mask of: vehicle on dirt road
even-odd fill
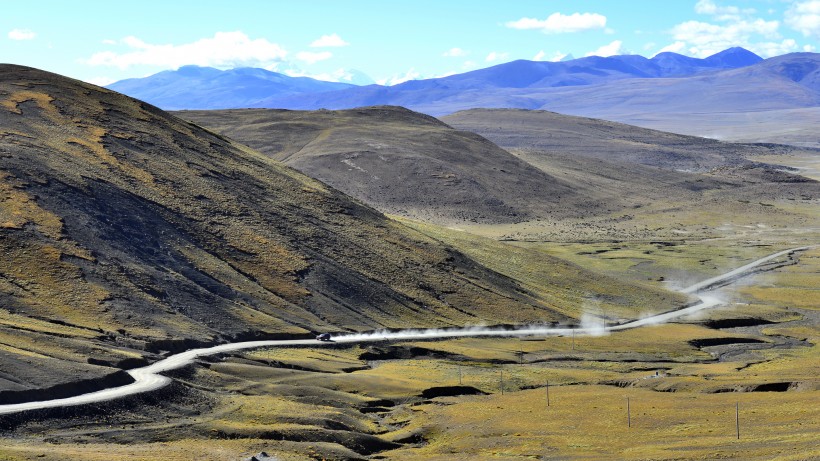
[[[317,336],[316,339],[320,341],[329,341],[331,340],[331,336],[330,333],[322,333]]]

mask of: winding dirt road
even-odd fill
[[[356,343],[389,340],[433,339],[451,337],[561,335],[595,335],[661,323],[720,305],[721,300],[701,293],[752,273],[762,265],[783,256],[808,249],[812,247],[801,247],[778,252],[721,275],[684,288],[679,292],[697,295],[701,300],[692,306],[616,325],[573,328],[553,328],[542,326],[531,326],[512,330],[483,328],[405,330],[399,331],[352,334],[335,337],[333,343]],[[72,397],[14,404],[0,405],[0,415],[17,413],[25,411],[96,403],[160,389],[173,381],[160,373],[187,366],[199,357],[247,349],[282,346],[306,346],[319,347],[329,343],[312,339],[302,340],[276,340],[241,342],[191,350],[170,356],[151,365],[127,371],[136,380],[130,384]]]

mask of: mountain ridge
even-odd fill
[[[168,110],[191,109],[223,109],[253,107],[267,108],[316,109],[323,107],[319,102],[309,107],[297,107],[299,99],[309,94],[325,93],[332,103],[335,93],[351,90],[361,92],[355,104],[345,103],[345,107],[337,107],[331,104],[328,108],[347,108],[385,104],[404,105],[389,100],[395,93],[422,91],[433,94],[442,90],[475,90],[487,88],[508,88],[553,87],[587,85],[626,78],[663,78],[673,76],[695,75],[699,73],[751,65],[763,59],[742,48],[732,48],[703,59],[689,57],[669,52],[650,58],[637,55],[619,55],[607,57],[592,56],[558,62],[518,60],[447,77],[422,80],[413,80],[393,86],[369,85],[360,87],[342,83],[324,82],[302,77],[290,77],[262,69],[242,68],[225,71],[194,66],[184,66],[175,71],[164,71],[145,78],[126,79],[107,86],[112,89],[146,101]],[[675,61],[675,66],[669,66],[668,61]]]
[[[585,86],[639,78],[661,78],[689,76],[752,65],[762,61],[760,57],[742,48],[732,48],[703,59],[691,58],[671,53],[649,59],[638,55],[619,55],[607,57],[592,56],[558,62],[517,60],[485,68],[445,77],[422,80],[415,80],[388,87],[374,85],[311,95],[291,97],[271,97],[262,100],[253,107],[313,110],[320,108],[337,109],[377,105],[398,105],[433,115],[440,115],[453,111],[436,109],[428,106],[451,97],[459,109],[478,107],[498,107],[537,108],[544,103],[527,102],[526,90]],[[489,95],[504,98],[506,92],[511,92],[503,102],[489,105],[471,105],[471,96],[476,92],[481,92],[485,98]],[[657,63],[674,56],[687,65],[679,64],[670,70]],[[491,89],[498,89],[497,95]]]
[[[321,81],[307,77],[293,77],[259,68],[248,67],[225,70],[189,65],[178,69],[160,72],[147,77],[122,80],[108,85],[109,89],[123,93],[165,109],[199,108],[199,109],[244,107],[272,94],[287,95],[330,91],[356,87],[351,84]]]
[[[650,101],[653,96],[652,91],[664,91],[668,85],[683,82],[702,82],[713,83],[728,80],[725,86],[735,86],[733,94],[752,94],[767,83],[759,78],[764,74],[769,79],[776,77],[784,81],[772,87],[769,99],[777,103],[779,91],[787,95],[802,88],[815,94],[814,85],[786,78],[798,69],[811,68],[820,55],[814,53],[794,53],[738,67],[711,69],[687,74],[662,77],[653,76],[654,68],[635,66],[625,56],[618,59],[590,57],[564,63],[540,63],[528,61],[517,61],[459,75],[437,79],[410,82],[386,88],[364,87],[297,97],[270,98],[264,101],[266,106],[296,109],[313,109],[320,108],[336,109],[379,104],[395,104],[433,115],[440,115],[472,108],[518,108],[562,111],[552,103],[557,96],[571,103],[583,105],[589,101],[596,102],[583,92],[607,91],[610,86],[619,91],[633,85],[640,85],[640,90],[630,97],[642,96],[642,100]],[[579,68],[568,67],[562,74],[551,70],[544,79],[536,81],[531,69],[549,69],[576,61],[591,63],[607,63],[605,69],[587,67]],[[791,107],[816,104],[815,97],[801,97],[780,105]],[[753,89],[745,90],[743,81],[737,76],[748,75],[758,78]],[[498,84],[509,68],[517,80],[503,87]],[[488,76],[481,85],[471,83],[476,75]],[[569,112],[574,115],[583,115],[607,118],[596,114],[580,114]],[[663,110],[662,101],[653,106],[657,110]],[[800,67],[792,63],[793,59],[802,61]],[[689,94],[693,91],[680,90],[678,94]],[[738,98],[739,107],[743,107],[743,98]],[[786,80],[794,84],[793,89],[788,87]],[[642,57],[639,62],[650,62]]]

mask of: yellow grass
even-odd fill
[[[717,459],[811,459],[820,455],[816,439],[820,426],[820,405],[805,405],[820,398],[820,392],[718,394],[660,393],[638,389],[624,389],[600,386],[556,386],[550,388],[550,406],[547,408],[545,389],[537,389],[501,395],[439,399],[449,404],[414,407],[414,417],[409,426],[400,430],[396,435],[419,432],[429,437],[429,444],[418,448],[402,449],[385,453],[391,460],[436,460],[453,459],[454,454],[461,459]],[[735,429],[735,403],[740,404],[741,438],[737,441]],[[626,398],[630,401],[631,427],[627,427]]]
[[[27,90],[23,90],[12,93],[7,99],[0,100],[0,105],[12,112],[18,114],[23,114],[17,105],[27,101],[34,101],[39,108],[44,112],[47,117],[53,120],[60,115],[55,106],[50,103],[54,100],[51,96],[41,92]]]
[[[560,259],[551,252],[551,246],[525,243],[515,244],[501,242],[469,233],[399,217],[393,217],[404,224],[425,234],[455,247],[489,268],[518,281],[529,290],[533,291],[558,311],[571,317],[580,318],[586,309],[597,307],[616,318],[634,318],[644,312],[667,310],[685,303],[687,297],[668,291],[662,286],[650,286],[643,280],[629,283],[617,278],[600,275],[600,267],[579,267],[572,258],[559,255]],[[591,269],[597,272],[592,272],[583,269]]]
[[[283,444],[274,441],[249,439],[235,440],[215,440],[203,438],[199,439],[185,439],[167,442],[118,444],[50,443],[36,443],[8,440],[4,439],[0,451],[0,461],[109,461],[113,459],[133,461],[188,461],[192,460],[211,461],[239,460],[264,451],[282,461],[306,461],[316,459],[307,455],[293,453],[302,445],[300,451],[308,453],[310,444],[287,444],[284,450],[275,448]]]
[[[58,216],[38,206],[33,198],[19,189],[19,185],[6,173],[0,170],[0,228],[22,229],[25,224],[30,223],[35,224],[42,233],[53,238],[59,238],[62,231],[62,221]]]

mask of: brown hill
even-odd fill
[[[519,283],[489,270],[460,253],[398,223],[332,189],[254,151],[120,94],[34,69],[4,64],[0,69],[0,252],[5,257],[0,271],[0,389],[25,389],[111,373],[109,366],[131,366],[153,356],[149,352],[234,337],[345,329],[554,321],[566,318]],[[558,272],[569,269],[583,292],[611,292],[610,301],[628,307],[650,299],[657,305],[670,305],[673,300],[663,292],[637,288],[624,291],[620,283],[552,260]]]
[[[721,167],[749,164],[747,156],[775,154],[799,150],[789,146],[742,144],[721,142],[717,140],[671,133],[598,119],[574,116],[539,110],[505,109],[473,109],[442,117],[443,121],[459,129],[473,131],[482,135],[504,148],[526,148],[549,152],[561,152],[603,160],[618,161],[657,167],[669,170],[680,170],[702,172]]]
[[[263,109],[179,112],[180,116],[236,139],[311,176],[328,183],[382,211],[445,225],[493,225],[526,222],[562,222],[567,220],[610,219],[609,215],[674,197],[677,202],[695,204],[702,200],[704,191],[739,188],[745,182],[723,176],[706,176],[700,173],[723,167],[739,168],[753,164],[743,157],[747,154],[776,153],[789,147],[736,145],[713,140],[667,133],[611,122],[539,111],[484,109],[466,111],[442,118],[446,123],[400,107],[384,106],[335,111],[298,111]]]
[[[692,238],[712,236],[717,226],[708,225],[712,216],[723,222],[738,221],[773,220],[788,228],[791,219],[805,219],[790,215],[793,203],[805,203],[820,196],[820,183],[797,175],[797,170],[778,165],[779,158],[787,165],[795,155],[811,156],[817,153],[785,145],[731,143],[646,129],[609,121],[558,114],[553,112],[512,109],[474,109],[443,117],[445,122],[459,129],[475,131],[552,176],[559,178],[578,192],[600,202],[605,201],[615,213],[601,214],[577,221],[564,220],[551,234],[543,229],[524,232],[526,238],[585,240],[593,238],[610,239],[673,238],[678,234]],[[690,216],[691,226],[681,225],[680,214]],[[764,164],[753,160],[762,156],[773,164]],[[770,203],[783,203],[782,208],[771,207]],[[659,232],[661,227],[666,228],[666,233]]]
[[[606,204],[587,198],[563,181],[547,174],[474,133],[456,130],[434,118],[396,106],[382,106],[336,111],[298,111],[259,109],[208,111],[181,111],[179,116],[235,139],[326,183],[384,212],[446,224],[462,222],[499,223],[517,222],[548,216],[556,219],[569,216],[577,217],[594,213]]]

